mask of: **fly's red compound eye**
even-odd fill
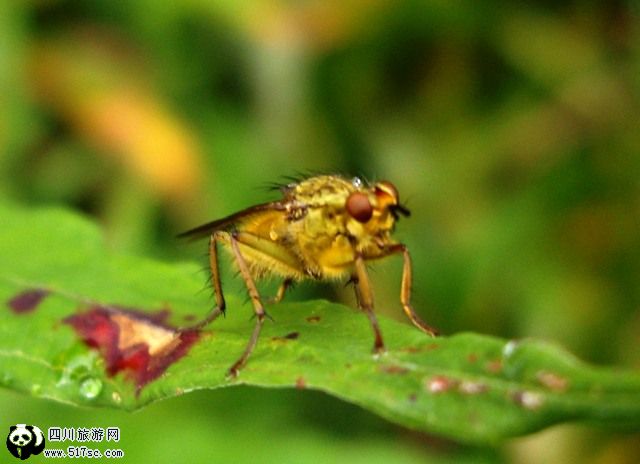
[[[373,213],[373,207],[369,201],[368,197],[365,193],[359,192],[353,192],[348,198],[346,202],[346,210],[351,216],[359,222],[364,223],[368,222]]]

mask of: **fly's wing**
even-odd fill
[[[208,237],[215,231],[220,230],[227,230],[231,229],[237,224],[248,221],[251,217],[265,212],[282,211],[286,210],[285,205],[279,201],[256,205],[248,208],[228,216],[199,226],[179,234],[177,238],[186,238],[192,240]]]

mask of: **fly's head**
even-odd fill
[[[371,239],[382,240],[389,240],[390,235],[400,215],[410,216],[409,210],[400,204],[398,191],[390,181],[380,181],[370,186],[364,185],[358,180],[354,180],[355,189],[346,197],[344,208],[348,218],[347,228],[356,241],[367,241]]]

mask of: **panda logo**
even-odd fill
[[[29,458],[32,454],[35,455],[40,454],[45,447],[45,439],[41,430],[36,426],[22,424],[18,424],[14,426],[10,426],[9,434],[6,442],[7,448],[12,455],[22,460]]]

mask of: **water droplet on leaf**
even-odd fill
[[[85,378],[80,385],[80,392],[81,396],[87,399],[92,400],[96,398],[101,392],[103,387],[103,384],[101,380],[97,378]]]
[[[503,349],[503,357],[508,359],[509,358],[513,356],[517,349],[520,343],[519,342],[515,340],[511,340],[506,344],[505,345]]]
[[[96,376],[99,370],[96,364],[99,358],[96,352],[91,351],[71,358],[63,367],[62,374],[56,385],[59,388],[67,388],[74,391],[84,399],[92,400],[98,396],[101,392],[103,387],[102,381]]]

